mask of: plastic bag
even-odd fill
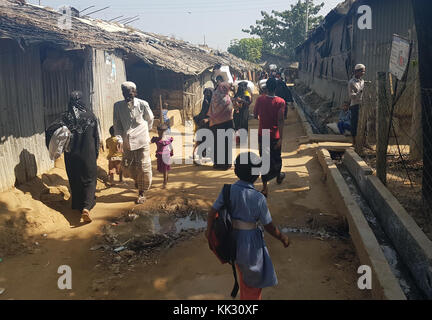
[[[49,155],[51,160],[55,160],[59,158],[63,152],[70,152],[70,143],[71,137],[72,135],[70,131],[66,126],[62,126],[55,131],[50,140],[49,147]]]

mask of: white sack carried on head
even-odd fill
[[[235,89],[237,90],[239,83],[244,82],[248,83],[247,84],[247,89],[252,97],[253,93],[254,95],[255,86],[253,82],[246,80],[236,80],[233,85],[234,85]]]
[[[228,82],[229,84],[233,84],[233,80],[232,76],[230,72],[229,66],[222,66],[221,68],[214,71],[214,76],[215,78],[220,75],[224,80],[224,82]]]

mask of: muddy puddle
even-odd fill
[[[111,269],[116,274],[122,273],[126,268],[131,270],[136,263],[149,264],[157,264],[160,254],[178,243],[189,239],[196,236],[201,236],[207,225],[207,213],[200,208],[196,207],[177,205],[165,205],[162,207],[150,210],[132,210],[123,214],[106,225],[102,229],[102,236],[98,241],[90,250],[102,253],[100,258],[98,267]]]

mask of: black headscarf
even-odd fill
[[[201,112],[196,116],[194,118],[195,121],[198,126],[200,126],[201,121],[206,118],[208,117],[207,114],[208,113],[211,101],[211,98],[213,94],[213,90],[210,88],[205,88],[204,91],[204,100],[203,100]],[[206,94],[209,93],[210,98],[208,100]]]
[[[85,132],[90,125],[94,125],[96,119],[92,112],[89,111],[85,105],[82,100],[82,92],[78,91],[74,91],[70,94],[70,98],[68,106],[68,111],[63,114],[63,120],[68,128],[73,134],[76,133],[81,134]]]
[[[60,118],[56,120],[50,125],[46,131],[46,145],[49,149],[49,144],[52,136],[57,129],[63,126],[65,126],[71,131],[72,135],[72,141],[74,140],[74,136],[79,135],[85,133],[89,126],[98,126],[97,120],[94,114],[90,111],[86,107],[82,100],[82,91],[73,91],[70,96],[68,107],[68,111],[64,112]],[[96,141],[97,151],[100,142],[99,134],[97,134]]]

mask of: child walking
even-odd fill
[[[240,300],[262,300],[262,288],[273,286],[277,285],[277,278],[275,272],[268,250],[264,241],[262,229],[257,226],[259,221],[267,232],[277,239],[281,241],[284,247],[288,247],[290,242],[287,236],[281,233],[277,227],[273,224],[271,215],[267,206],[267,201],[264,195],[254,188],[254,183],[260,175],[253,172],[261,166],[253,164],[258,162],[258,156],[253,153],[249,152],[238,156],[235,161],[235,173],[239,179],[236,183],[231,186],[230,196],[231,212],[234,236],[237,245],[236,252],[236,265],[239,274],[240,290]],[[211,229],[217,212],[224,206],[223,193],[222,191],[209,212],[206,235],[207,239]],[[242,163],[240,159],[248,159]]]
[[[109,177],[111,185],[114,181],[114,174],[119,174],[119,181],[121,182],[123,181],[122,176],[121,164],[122,160],[122,150],[121,146],[122,142],[122,137],[114,135],[114,128],[112,125],[109,130],[111,137],[106,140],[106,145],[109,152],[107,158],[109,162],[108,166],[109,168]]]
[[[173,155],[173,148],[172,146],[173,138],[167,136],[168,132],[168,126],[164,124],[157,128],[158,132],[158,137],[153,137],[150,143],[156,143],[157,147],[156,155],[157,161],[157,170],[164,175],[163,188],[166,188],[168,180],[168,172],[171,168],[171,158]]]

